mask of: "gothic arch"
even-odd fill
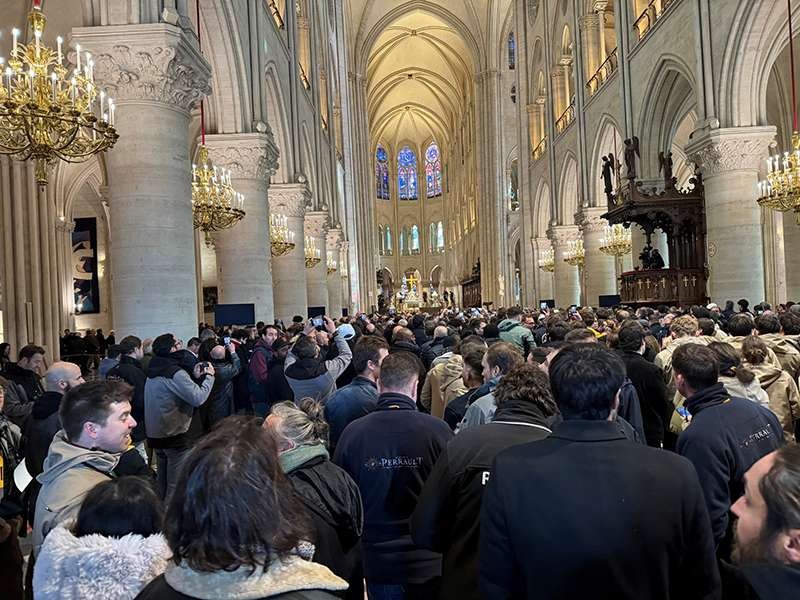
[[[558,194],[558,203],[556,209],[557,220],[559,225],[571,225],[575,224],[575,215],[580,205],[578,198],[578,188],[577,161],[575,157],[571,152],[567,152],[563,164],[559,181]]]
[[[545,237],[548,229],[550,227],[552,206],[551,207],[550,188],[546,181],[542,180],[537,191],[533,209],[533,231],[534,237]]]
[[[590,197],[586,200],[590,206],[604,206],[606,199],[604,193],[604,184],[601,177],[602,157],[613,152],[616,161],[623,162],[622,151],[624,147],[617,122],[609,114],[603,114],[600,119],[600,124],[598,128],[589,163]],[[612,177],[615,182],[616,177]]]
[[[664,55],[654,70],[643,97],[638,128],[642,151],[641,164],[638,174],[643,178],[658,178],[658,152],[670,150],[676,130],[689,112],[697,108],[696,85],[691,69],[679,58],[673,55]]]

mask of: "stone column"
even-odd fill
[[[552,103],[554,115],[554,120],[557,120],[562,114],[568,105],[569,101],[565,94],[564,71],[560,66],[552,68],[550,73],[553,93],[552,96]]]
[[[253,303],[255,307],[255,320],[270,323],[274,320],[268,206],[268,193],[269,181],[277,166],[278,151],[271,133],[209,135],[205,138],[212,164],[231,171],[233,185],[236,191],[244,195],[244,208],[246,215],[235,227],[215,233],[219,298],[219,303]]]
[[[203,95],[209,94],[210,67],[198,50],[194,36],[174,25],[158,24],[73,28],[73,39],[93,54],[95,79],[116,101],[116,127],[121,137],[106,157],[110,196],[111,237],[113,246],[112,283],[114,310],[114,328],[118,340],[131,333],[144,338],[170,332],[185,340],[196,332],[197,302],[191,200],[190,162],[187,139],[192,109]]]
[[[328,313],[333,318],[340,317],[343,305],[342,298],[342,280],[341,273],[343,266],[340,249],[342,234],[342,229],[338,226],[327,231],[326,246],[327,256],[336,260],[336,271],[327,274],[328,306],[329,304]]]
[[[536,307],[540,301],[554,298],[554,280],[553,273],[545,271],[539,268],[539,260],[543,257],[544,253],[552,248],[552,244],[549,238],[545,237],[532,238],[534,256],[533,263],[536,273],[535,277],[536,281]]]
[[[327,280],[327,256],[326,247],[329,222],[327,211],[306,211],[304,226],[305,234],[316,246],[320,251],[320,262],[312,268],[306,270],[307,276],[307,301],[309,307],[325,307],[326,313],[329,309],[329,302]]]
[[[600,56],[600,48],[602,43],[598,39],[598,33],[601,27],[597,24],[602,22],[596,13],[590,13],[579,17],[579,26],[584,35],[585,46],[586,50],[585,56],[586,78],[587,82],[594,75],[603,59]]]
[[[528,123],[530,142],[530,148],[529,152],[533,152],[540,140],[539,131],[538,133],[540,119],[539,115],[540,105],[535,103],[527,104]]]
[[[557,307],[564,308],[574,304],[579,304],[581,293],[579,268],[568,264],[564,260],[564,254],[567,250],[570,242],[577,240],[582,236],[577,225],[559,225],[553,226],[548,230],[548,236],[552,243],[555,255],[554,288],[554,296]]]
[[[603,5],[597,6],[597,16],[598,18],[597,22],[599,37],[599,47],[598,68],[607,58],[607,52],[605,38],[605,9]]]
[[[723,301],[747,297],[753,304],[765,299],[765,281],[761,209],[756,202],[758,174],[770,144],[775,136],[775,126],[720,129],[701,132],[686,148],[688,159],[699,165],[702,170],[705,188],[705,206],[709,276],[708,293],[712,301],[722,305]]]
[[[585,300],[588,305],[597,307],[599,295],[611,295],[617,292],[616,278],[615,257],[604,254],[599,249],[605,236],[608,221],[600,217],[607,211],[601,208],[589,208],[583,207],[580,213],[580,225],[582,233],[586,258],[584,270]]]
[[[283,256],[272,258],[273,301],[275,318],[281,319],[287,326],[295,314],[307,317],[306,270],[304,264],[304,215],[310,196],[307,183],[286,183],[269,185],[269,213],[286,216],[288,229],[293,233],[295,248]]]

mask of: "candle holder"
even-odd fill
[[[321,262],[321,252],[319,248],[317,248],[313,237],[307,236],[305,238],[305,267],[308,269],[312,269]]]
[[[271,255],[274,257],[284,256],[293,250],[297,246],[294,242],[294,232],[290,231],[288,227],[288,220],[285,215],[273,214],[270,217],[270,243]]]
[[[207,148],[201,144],[198,156],[199,164],[192,164],[192,203],[194,227],[205,232],[217,231],[230,228],[236,224],[245,216],[243,195],[235,191],[232,185],[230,171],[212,165],[209,159]]]
[[[554,272],[555,258],[554,249],[550,248],[543,251],[542,256],[538,261],[538,265],[541,270],[550,273]]]

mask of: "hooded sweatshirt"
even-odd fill
[[[525,357],[536,344],[533,335],[529,329],[522,325],[519,321],[512,319],[505,319],[498,324],[499,334],[502,341],[510,343],[517,347]]]
[[[778,418],[783,428],[784,436],[787,441],[793,441],[795,421],[800,419],[800,394],[794,380],[787,371],[766,362],[757,365],[747,364],[755,373],[763,388],[768,396],[768,407]]]
[[[118,539],[95,534],[76,537],[63,524],[52,530],[43,544],[35,565],[33,583],[36,600],[77,600],[85,598],[96,600],[132,600],[153,579],[163,573],[172,554],[161,533],[145,537],[131,533]]]
[[[58,524],[77,517],[77,514],[84,497],[94,486],[111,478],[111,472],[118,464],[121,454],[117,453],[113,454],[99,450],[90,450],[73,444],[67,440],[65,432],[62,430],[56,433],[44,463],[44,470],[36,479],[42,486],[36,504],[33,535],[33,551],[36,556],[46,535]]]

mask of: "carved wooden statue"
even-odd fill
[[[639,144],[639,139],[636,135],[631,138],[624,140],[625,149],[624,150],[624,158],[626,169],[626,177],[631,180],[635,179],[637,175],[636,170],[636,158],[640,157]]]

